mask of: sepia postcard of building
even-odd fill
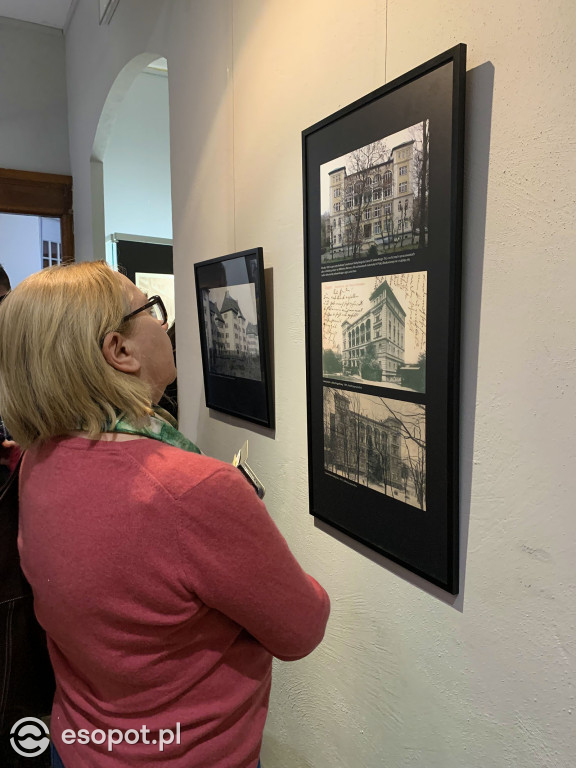
[[[324,386],[324,467],[326,471],[421,509],[426,510],[426,463],[425,406],[387,398],[370,396]]]
[[[426,365],[427,272],[416,272],[322,283],[322,333],[323,377],[419,392],[425,392]]]

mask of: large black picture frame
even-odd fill
[[[303,131],[304,223],[310,513],[454,595],[459,588],[459,372],[464,110],[465,103],[466,45],[460,44]]]
[[[255,248],[194,264],[206,404],[210,408],[268,427],[274,427],[274,412],[262,248]]]

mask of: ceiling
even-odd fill
[[[0,16],[6,17],[63,29],[67,20],[70,9],[75,0],[0,0]]]

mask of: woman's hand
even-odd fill
[[[0,466],[8,466],[12,472],[20,454],[20,450],[18,445],[15,441],[5,439],[0,446]]]

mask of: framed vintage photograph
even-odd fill
[[[147,239],[132,235],[119,235],[115,233],[110,239],[109,263],[118,268],[141,290],[149,296],[160,295],[167,310],[169,327],[175,320],[175,306],[173,260],[173,250],[171,241],[151,238]]]
[[[195,264],[195,274],[206,403],[208,407],[269,427],[274,427],[274,416],[262,248],[255,248]]]
[[[453,594],[458,592],[459,552],[459,489],[458,478],[460,299],[463,159],[466,47],[462,43],[303,131],[303,149],[310,513]]]

